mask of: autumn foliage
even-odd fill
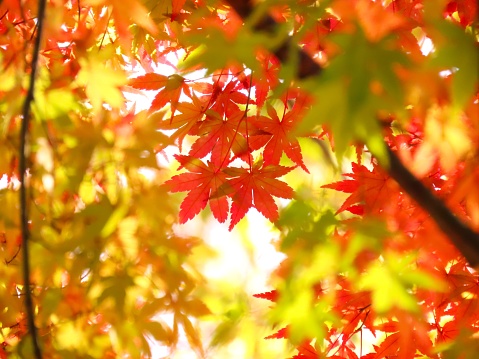
[[[328,0],[322,1],[113,0],[0,1],[0,351],[0,358],[179,358],[186,347],[199,358],[347,358],[351,359],[412,358],[475,358],[479,350],[479,169],[478,14],[475,0]],[[210,215],[223,227],[243,237],[245,246],[265,238],[246,238],[243,226],[250,212],[258,211],[274,230],[274,246],[284,257],[260,292],[248,293],[235,278],[210,283],[206,271],[213,257],[203,234],[185,235],[182,225],[193,220],[210,221]]]

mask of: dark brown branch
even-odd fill
[[[42,355],[38,341],[37,330],[34,320],[34,309],[32,295],[30,287],[30,269],[28,240],[30,236],[28,224],[26,185],[25,181],[27,166],[27,159],[28,155],[27,150],[28,133],[30,116],[30,108],[34,98],[34,89],[43,28],[46,5],[46,0],[39,0],[38,7],[38,14],[36,28],[36,35],[32,57],[28,91],[23,105],[20,135],[19,160],[19,180],[21,184],[20,191],[20,218],[22,237],[23,271],[23,275],[25,299],[25,306],[28,328],[31,336],[35,358],[41,359]]]
[[[436,196],[419,180],[404,166],[396,155],[388,147],[389,166],[385,166],[388,170],[389,174],[405,191],[412,198],[432,217],[438,226],[448,237],[468,261],[471,266],[477,268],[479,264],[479,234],[475,232],[452,213],[440,199]]]
[[[290,51],[298,51],[299,63],[296,75],[300,79],[317,75],[319,75],[322,69],[308,54],[298,48],[296,44],[294,44],[291,38],[288,38],[279,48],[274,51],[275,56],[283,63],[285,63],[289,60]],[[252,9],[249,1],[233,0],[225,0],[240,16],[244,21],[251,13]],[[273,32],[277,25],[274,19],[267,15],[266,15],[253,27],[256,31]]]
[[[413,199],[428,213],[438,226],[448,237],[451,241],[467,260],[472,267],[479,268],[479,235],[455,216],[438,197],[437,197],[403,165],[395,153],[388,148],[388,164],[382,164],[390,175],[404,190]],[[296,76],[300,78],[312,77],[321,73],[322,69],[312,58],[298,47],[296,48],[299,53],[299,64]],[[240,16],[244,21],[252,12],[252,4],[250,0],[225,0]],[[275,54],[282,63],[286,62],[289,53],[292,40],[288,39],[279,49],[275,51]],[[259,31],[271,32],[274,28],[274,20],[266,14],[265,18],[258,23],[255,28]]]

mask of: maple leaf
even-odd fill
[[[182,102],[178,104],[177,109],[180,113],[169,119],[164,119],[163,113],[155,113],[151,115],[154,117],[160,117],[159,119],[158,128],[164,130],[177,130],[170,136],[173,139],[178,139],[180,152],[182,148],[182,142],[184,138],[190,131],[197,122],[202,121],[207,109],[206,103],[203,102],[194,95],[193,94],[191,103],[187,102]]]
[[[288,327],[284,327],[275,333],[264,338],[265,339],[283,339],[288,338]]]
[[[186,0],[172,0],[172,4],[171,19],[172,21],[179,20],[181,11],[183,7],[185,4]]]
[[[455,7],[454,11],[450,8],[450,16],[454,21],[454,12],[456,12],[460,20],[460,24],[464,27],[471,25],[475,21],[477,21],[478,10],[478,6],[477,2],[473,1],[463,0],[458,0],[449,2],[448,6]]]
[[[294,167],[287,167],[275,165],[265,165],[259,160],[251,169],[234,167],[223,169],[228,176],[232,177],[224,187],[223,191],[232,197],[233,202],[231,210],[231,222],[229,228],[230,231],[245,215],[248,211],[253,206],[268,219],[272,222],[278,219],[278,208],[272,196],[289,199],[293,197],[293,191],[291,187],[284,182],[275,179],[284,175],[291,171]]]
[[[379,346],[374,346],[375,348],[375,354],[374,359],[379,359],[384,358],[390,356],[395,356],[395,355],[399,349],[399,345],[400,343],[399,339],[400,335],[399,333],[393,333],[385,339],[384,340]]]
[[[189,87],[185,82],[185,80],[182,76],[175,74],[169,76],[153,73],[149,73],[129,80],[129,85],[135,89],[152,90],[160,90],[157,94],[152,102],[150,109],[150,113],[159,110],[169,103],[171,107],[171,117],[173,117],[177,109],[180,96],[182,92],[191,98],[191,93]]]
[[[275,303],[279,296],[279,294],[277,290],[271,290],[273,291],[261,293],[255,294],[254,293],[253,297],[258,298],[269,300]]]
[[[399,14],[406,16],[415,24],[419,24],[423,22],[424,11],[422,7],[422,0],[392,0],[390,4],[386,8],[386,10]]]
[[[190,156],[201,158],[211,152],[211,160],[217,168],[229,163],[231,150],[237,157],[248,154],[248,145],[247,140],[239,133],[243,132],[239,129],[245,128],[245,124],[243,120],[244,116],[243,112],[238,112],[224,120],[213,110],[208,110],[206,120],[197,123],[188,134],[200,136],[193,144],[189,152]]]
[[[444,271],[443,275],[453,290],[450,294],[450,299],[454,299],[461,296],[462,292],[469,292],[474,294],[479,295],[479,289],[478,285],[477,278],[471,273],[463,262],[457,262],[448,269],[450,270]]]
[[[282,116],[282,119],[279,118],[275,109],[270,104],[266,104],[267,110],[269,117],[263,116],[259,116],[251,120],[254,126],[266,134],[260,134],[253,137],[261,137],[251,146],[255,149],[265,146],[263,153],[265,164],[271,164],[275,165],[279,164],[283,152],[296,164],[308,173],[309,172],[304,163],[302,158],[301,149],[298,141],[293,134],[293,129],[300,118],[299,113],[303,109],[299,106],[295,106],[295,108]]]
[[[373,42],[379,40],[394,30],[405,24],[405,20],[401,16],[396,13],[388,12],[382,5],[366,1],[361,1],[357,3],[357,12],[362,26],[368,39]]]
[[[336,213],[340,213],[344,211],[348,211],[354,214],[362,215],[365,207],[369,211],[381,208],[382,204],[391,201],[390,193],[395,193],[392,181],[387,174],[381,171],[376,167],[371,171],[364,166],[356,163],[352,163],[352,172],[343,175],[350,178],[345,180],[322,186],[322,188],[332,189],[351,194],[343,203]]]
[[[180,223],[184,223],[193,218],[202,210],[205,208],[208,201],[214,217],[221,223],[227,220],[229,205],[226,196],[220,196],[210,197],[213,193],[218,194],[220,192],[220,186],[226,182],[226,175],[220,171],[209,161],[207,165],[199,159],[190,156],[176,155],[175,157],[181,165],[180,168],[183,167],[190,171],[174,176],[169,180],[164,183],[169,187],[171,192],[175,192],[190,191],[181,203],[179,216],[180,218]]]
[[[135,0],[84,0],[83,5],[91,5],[106,6],[111,5],[112,16],[114,20],[115,26],[122,44],[127,51],[131,48],[131,34],[129,30],[132,22],[133,21],[146,30],[153,34],[158,34],[158,29],[155,23],[148,15],[147,9],[139,2]]]
[[[350,341],[354,334],[361,331],[362,326],[363,328],[364,322],[368,316],[367,312],[362,312],[359,310],[351,311],[342,316],[342,322],[346,323],[341,331],[340,336],[330,343],[327,350],[331,350],[339,346],[339,350],[346,350],[347,345],[351,343]]]
[[[296,348],[298,350],[298,354],[292,357],[291,359],[316,359],[320,356],[319,355],[314,347],[310,344],[305,342]]]
[[[221,115],[225,114],[228,118],[239,111],[238,103],[244,105],[248,103],[252,104],[255,101],[249,99],[247,95],[238,91],[243,88],[241,83],[237,81],[231,81],[222,89],[217,83],[213,88],[213,92],[210,99],[210,103],[214,103],[211,108],[217,112]]]
[[[255,87],[255,91],[256,103],[259,108],[263,106],[267,97],[268,93],[271,88],[275,87],[278,83],[279,62],[276,57],[270,54],[263,52],[259,52],[257,56],[258,60],[261,64],[262,68],[261,76],[253,76],[253,84]]]

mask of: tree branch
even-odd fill
[[[436,196],[419,180],[407,169],[392,150],[388,147],[388,160],[389,164],[382,166],[387,169],[389,174],[404,190],[413,199],[428,213],[438,226],[448,237],[467,260],[472,267],[478,268],[479,264],[479,234],[475,232],[452,213],[440,199]]]
[[[19,158],[19,180],[21,184],[20,191],[20,217],[22,240],[23,268],[23,274],[25,301],[25,305],[28,327],[31,336],[35,358],[41,359],[42,355],[38,341],[37,330],[34,320],[34,309],[31,290],[30,289],[30,273],[29,250],[28,243],[30,235],[28,225],[27,201],[25,177],[26,177],[28,151],[27,146],[30,115],[30,108],[34,98],[34,88],[43,29],[46,5],[46,0],[39,0],[38,5],[38,11],[36,28],[37,34],[35,39],[32,57],[28,91],[23,105],[20,135]]]
[[[388,147],[388,164],[382,164],[382,167],[386,169],[391,177],[403,188],[405,192],[421,206],[428,213],[438,226],[448,237],[467,260],[472,267],[479,268],[479,234],[475,232],[454,215],[439,198],[434,195],[431,191],[406,168],[392,150]],[[299,51],[299,64],[296,76],[300,78],[312,77],[321,73],[322,69],[320,65],[301,49],[297,46],[297,51]],[[240,16],[244,21],[252,12],[253,6],[250,0],[225,0]],[[255,27],[256,30],[269,32],[273,31],[275,21],[270,16],[266,15]],[[292,39],[288,39],[275,53],[279,60],[284,63],[287,59]]]

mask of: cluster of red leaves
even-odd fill
[[[417,252],[417,268],[441,280],[448,288],[441,293],[419,288],[414,290],[421,313],[412,313],[396,308],[386,314],[377,315],[372,306],[371,292],[357,290],[346,276],[339,275],[334,279],[336,302],[332,310],[341,320],[341,325],[325,329],[324,345],[305,340],[297,349],[294,359],[336,358],[366,359],[396,357],[401,358],[412,358],[419,352],[431,358],[439,358],[438,353],[433,350],[441,344],[451,342],[463,333],[476,333],[479,325],[479,275],[468,267],[467,263],[421,208],[411,199],[400,188],[374,160],[367,166],[353,162],[351,172],[344,174],[345,180],[322,186],[348,194],[336,213],[349,212],[357,216],[343,221],[350,224],[370,218],[385,222],[387,226],[400,240],[391,238],[383,243],[383,251],[393,251],[399,253]],[[437,160],[423,180],[430,187],[436,189],[437,195],[447,199],[451,208],[469,222],[474,212],[468,209],[464,188],[476,176],[467,163],[460,165],[454,171],[445,172]],[[389,138],[389,145],[394,149],[401,148],[402,155],[414,158],[422,141],[422,126],[416,121],[411,121],[405,134]],[[356,271],[362,272],[372,260],[378,260],[378,253],[365,250],[355,258]],[[365,353],[357,345],[358,341],[362,343],[364,335],[372,335],[380,340],[375,342],[370,353]],[[346,249],[354,230],[343,233],[335,232],[335,239]],[[281,295],[279,291],[256,294],[255,297],[278,303]],[[265,338],[270,339],[284,339],[289,337],[288,326]],[[329,291],[318,285],[314,289],[317,299],[321,299]],[[280,276],[288,276],[281,271]]]
[[[267,102],[268,92],[278,84],[279,62],[270,55],[259,52],[258,57],[264,75],[250,80],[238,77],[233,70],[227,75],[217,74],[214,83],[194,83],[184,86],[188,81],[176,79],[169,90],[165,84],[169,82],[165,78],[155,90],[160,90],[152,105],[152,111],[160,110],[165,103],[156,99],[170,96],[172,118],[159,120],[159,128],[173,131],[172,138],[179,141],[180,146],[186,135],[198,136],[187,154],[176,157],[186,172],[174,177],[166,183],[172,191],[189,191],[181,205],[180,221],[185,222],[198,214],[208,203],[215,218],[222,223],[231,217],[230,230],[252,206],[273,222],[279,215],[273,197],[292,198],[292,189],[277,179],[292,169],[279,164],[283,153],[296,165],[306,170],[297,140],[292,133],[308,103],[304,97],[290,94],[284,98],[285,112],[281,114]],[[350,194],[338,210],[337,214],[347,211],[355,215],[384,220],[389,230],[403,234],[408,240],[399,241],[391,240],[384,246],[398,252],[420,251],[418,268],[440,278],[448,284],[449,290],[441,294],[419,289],[414,293],[420,301],[421,316],[395,309],[378,320],[371,305],[371,293],[354,290],[346,277],[338,276],[335,290],[338,300],[333,310],[343,323],[341,327],[327,329],[325,349],[318,349],[307,340],[297,347],[298,353],[294,358],[384,358],[388,357],[411,358],[418,352],[436,358],[433,348],[444,341],[457,337],[460,330],[477,331],[478,315],[477,289],[479,285],[477,275],[469,269],[458,253],[427,216],[374,161],[370,166],[353,163],[351,172],[344,175],[347,179],[323,187]],[[401,44],[411,57],[421,57],[420,46],[410,30],[424,26],[422,1],[393,0],[389,3],[386,12],[399,14],[408,20],[391,25],[397,19],[391,15],[391,24],[385,21],[383,32],[387,33],[392,26],[401,40]],[[469,181],[463,177],[465,169],[458,164],[456,171],[445,173],[438,163],[432,163],[423,181],[442,198],[457,198],[450,205],[460,215],[469,215],[464,200],[467,190],[460,197],[453,189]],[[335,52],[324,40],[329,33],[345,25],[335,17],[320,20],[310,31],[303,32],[300,43],[308,53],[322,55],[320,62]],[[478,7],[470,1],[450,1],[443,14],[463,26],[470,26]],[[389,144],[393,149],[409,153],[413,157],[423,135],[422,128],[410,129],[410,135],[390,137]],[[357,336],[367,332],[382,338],[377,340],[370,353],[358,354]],[[374,19],[385,14],[382,8],[380,12],[370,11],[370,16],[362,25],[365,31],[380,31]],[[276,302],[280,294],[274,291],[255,296]],[[263,113],[251,117],[247,111],[250,104],[264,109]],[[357,260],[358,270],[362,270],[372,259],[365,255]],[[289,338],[287,327],[266,338]],[[274,14],[277,21],[294,15],[279,10]],[[336,1],[340,11],[350,6],[348,1]],[[261,150],[261,160],[253,163],[256,150]],[[246,167],[236,167],[231,164],[238,158]],[[338,235],[338,241],[348,242],[348,234]],[[187,102],[180,102],[180,93],[190,98]],[[301,25],[305,21],[300,14],[294,16]],[[293,100],[295,105],[290,108],[287,100]],[[248,96],[254,88],[254,99]],[[325,293],[318,292],[318,299]]]
[[[346,277],[338,276],[334,291],[337,299],[331,311],[340,318],[341,324],[329,328],[324,324],[325,335],[321,343],[315,338],[305,339],[296,347],[297,353],[291,359],[343,358],[354,359],[369,359],[394,357],[407,359],[415,357],[418,352],[431,358],[440,358],[435,350],[439,345],[456,339],[460,334],[468,331],[472,333],[477,331],[477,324],[479,320],[479,281],[476,275],[471,272],[463,260],[451,266],[448,270],[437,270],[435,274],[448,284],[448,292],[440,294],[425,290],[418,290],[415,294],[420,301],[421,313],[413,313],[398,309],[394,309],[386,314],[377,315],[371,305],[371,293],[367,291],[358,291],[352,288],[352,284]],[[289,327],[287,326],[264,338],[267,339],[289,339]],[[253,295],[276,303],[281,295],[277,290]],[[315,291],[318,302],[327,293],[326,289]],[[374,338],[372,347],[368,350],[363,349],[371,342],[371,334]]]
[[[351,172],[344,174],[344,180],[323,186],[349,195],[339,207],[337,214],[348,212],[357,216],[346,221],[350,223],[369,218],[385,222],[388,229],[403,239],[384,241],[385,249],[400,253],[418,252],[417,268],[445,282],[448,289],[440,293],[418,288],[414,292],[421,312],[413,314],[396,308],[386,314],[377,315],[372,306],[371,292],[357,291],[346,277],[336,277],[334,290],[337,300],[332,310],[341,320],[341,325],[325,329],[324,342],[319,342],[314,338],[306,339],[296,347],[297,352],[293,359],[340,358],[362,359],[397,358],[412,358],[422,354],[432,358],[439,358],[438,346],[445,343],[452,343],[464,333],[477,333],[479,325],[479,277],[467,264],[455,248],[439,230],[426,213],[374,162],[370,164],[353,163]],[[451,209],[474,227],[478,227],[476,182],[477,178],[477,161],[464,161],[457,164],[453,170],[446,170],[440,166],[437,156],[433,156],[422,171],[420,177],[426,185],[445,201]],[[421,156],[419,152],[424,136],[424,114],[417,108],[416,113],[420,118],[412,119],[404,135],[393,135],[390,131],[386,138],[390,147],[409,163]],[[423,2],[396,0],[389,4],[387,11],[399,13],[408,19],[410,25],[401,27],[397,32],[405,49],[413,56],[421,57],[420,49],[411,33],[411,28],[424,25],[422,16]],[[445,7],[444,16],[464,27],[470,26],[477,16],[477,3],[470,1],[452,1]],[[328,49],[321,40],[324,34],[344,25],[334,18],[316,25],[316,33],[307,33],[303,40],[304,49],[313,54],[320,52],[328,54]],[[372,260],[378,260],[377,254],[365,251],[355,259],[356,269],[361,272]],[[285,327],[265,338],[267,339],[286,339],[290,336],[289,327]],[[255,297],[278,302],[281,295],[279,291],[256,294]],[[468,125],[473,133],[477,133],[477,113],[467,111],[471,121]],[[335,239],[346,246],[352,233],[335,233]],[[374,344],[369,352],[363,350],[363,343],[367,343],[366,335],[374,335]],[[319,301],[329,290],[315,292]],[[461,353],[467,348],[459,348],[455,353]],[[440,97],[439,91],[431,95]],[[288,276],[282,272],[280,276]]]
[[[366,329],[374,333],[376,331],[384,331],[384,325],[374,325],[374,315],[370,307],[370,297],[368,293],[356,293],[350,290],[350,285],[346,279],[342,278],[338,285],[337,295],[338,299],[333,311],[339,315],[344,326],[341,330],[334,328],[329,329],[325,324],[323,329],[327,335],[325,340],[326,344],[322,350],[319,346],[312,346],[311,340],[305,339],[296,349],[298,353],[291,358],[294,359],[316,359],[321,357],[336,358],[374,358],[375,356],[367,355],[359,357],[355,352],[356,346],[353,342],[352,337]],[[279,298],[280,294],[275,290],[254,295],[255,297],[269,300],[275,303]],[[284,339],[289,337],[289,327],[284,327],[273,334],[266,337],[265,339]],[[384,352],[385,355],[395,354],[393,351],[385,352],[383,346],[386,347],[387,343],[378,347],[376,353],[378,354]],[[315,290],[318,300],[325,293],[320,288],[319,284]],[[393,332],[399,332],[398,328]]]
[[[174,156],[186,172],[173,177],[165,183],[172,192],[189,191],[181,205],[179,216],[181,224],[193,218],[209,203],[213,216],[221,223],[225,222],[230,214],[230,230],[243,218],[250,208],[254,207],[268,219],[274,222],[278,217],[278,208],[273,197],[291,199],[294,191],[284,182],[277,179],[298,166],[308,171],[303,161],[300,145],[293,132],[308,104],[307,97],[297,91],[290,91],[283,97],[284,111],[280,116],[270,103],[265,104],[267,115],[261,115],[259,110],[252,116],[249,107],[258,103],[249,96],[253,87],[261,93],[267,92],[276,84],[272,81],[261,79],[250,84],[248,78],[241,72],[226,74],[221,73],[213,75],[214,83],[189,81],[178,75],[168,77],[157,74],[148,74],[132,79],[129,84],[133,88],[147,90],[159,90],[150,107],[153,117],[157,111],[159,129],[172,131],[170,138],[176,141],[181,150],[185,136],[197,136],[187,154]],[[164,119],[162,113],[158,113],[167,103],[171,104],[171,116]],[[292,162],[294,166],[282,166],[280,163],[283,152]],[[265,72],[270,71],[271,62],[264,60]],[[237,167],[235,160],[239,160],[245,166]],[[186,99],[180,102],[182,94]],[[295,103],[289,109],[288,103]],[[206,157],[206,161],[200,160]]]

